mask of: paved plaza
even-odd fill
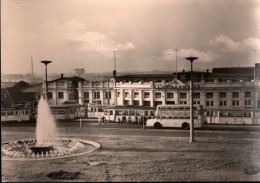
[[[195,181],[260,181],[260,138],[259,131],[229,131],[205,130],[195,131],[196,143],[188,143],[189,139],[189,132],[177,129],[146,129],[144,130],[140,127],[121,127],[117,125],[108,125],[102,124],[101,128],[97,123],[85,123],[80,128],[77,123],[71,123],[69,130],[66,134],[65,125],[61,124],[58,129],[61,137],[77,138],[95,141],[102,145],[101,149],[85,155],[69,158],[50,160],[16,161],[2,160],[2,181],[5,182],[44,182],[48,181],[55,182],[65,181],[82,182],[95,182],[100,181],[104,182],[131,181]],[[35,127],[32,125],[18,125],[18,127],[8,126],[2,126],[2,142],[22,139],[35,138]]]

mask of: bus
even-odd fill
[[[28,121],[33,120],[32,117],[31,110],[29,109],[7,109],[5,110],[1,110],[1,121],[17,121],[19,122],[24,121]]]
[[[104,120],[108,122],[118,122],[122,121],[123,116],[125,116],[128,123],[140,123],[145,119],[152,118],[154,115],[155,108],[154,107],[136,106],[108,106],[105,110],[103,114]]]
[[[149,127],[159,128],[166,127],[179,127],[188,130],[190,127],[190,105],[157,105],[156,111],[155,113],[155,117],[156,118],[147,120],[147,122],[146,126]],[[202,105],[195,107],[194,108],[194,128],[200,128],[203,126],[204,122],[204,113]]]
[[[88,113],[88,118],[98,118],[99,116],[103,116],[104,114],[105,109],[109,106],[104,105],[88,104],[87,115]]]
[[[247,125],[260,125],[260,110],[258,109],[254,109],[247,108],[243,109],[228,109],[208,110],[207,113],[207,123],[212,124],[220,124]]]
[[[73,120],[77,118],[87,118],[87,110],[86,112],[87,107],[85,105],[75,104],[70,104],[64,105],[64,104],[62,105],[54,105],[50,106],[51,112],[54,117],[54,119],[59,120]]]

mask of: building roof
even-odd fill
[[[42,84],[37,84],[39,85],[32,85],[25,88],[21,89],[22,92],[27,93],[40,93],[42,89]]]
[[[1,89],[11,87],[12,87],[18,82],[1,82]]]
[[[239,76],[254,77],[254,67],[229,67],[225,68],[213,68],[212,72],[213,76],[231,76],[229,77],[235,76]]]
[[[174,80],[172,79],[176,78],[176,73],[171,73],[173,74],[137,74],[116,76],[116,79],[119,80],[123,80],[142,81],[140,80],[147,81],[166,80]],[[190,77],[190,71],[186,72],[185,71],[183,72],[178,72],[177,74],[178,80],[181,76],[182,75],[186,75]],[[204,74],[210,74],[209,72],[205,72],[193,71],[194,75],[199,74],[197,75]]]
[[[59,78],[51,81],[48,81],[48,82],[52,83],[50,82],[55,82],[63,80],[68,80],[74,82],[82,81],[80,82],[85,81],[85,79],[77,76],[69,77],[63,77],[63,76]]]
[[[26,93],[24,93],[15,87],[11,87],[7,88],[1,89],[1,107],[4,108],[9,108],[15,106],[13,105],[24,101],[30,102],[34,100],[34,95]]]
[[[13,86],[14,87],[18,89],[22,89],[26,87],[30,86],[27,82],[23,81],[20,81]]]

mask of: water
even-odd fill
[[[37,115],[38,113],[37,119],[36,130],[36,134],[37,146],[40,146],[48,143],[48,139],[49,139],[53,138],[57,136],[57,131],[54,118],[53,117],[49,106],[46,100],[45,100],[42,95],[38,105],[38,110]]]

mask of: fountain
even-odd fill
[[[77,139],[62,138],[58,138],[58,131],[55,125],[55,121],[51,113],[51,111],[47,102],[42,95],[38,105],[38,112],[36,128],[36,139],[31,139],[14,141],[2,143],[2,160],[40,160],[49,159],[62,158],[81,155],[94,151],[100,148],[101,146],[99,143],[87,140]]]
[[[53,146],[49,141],[57,135],[57,132],[53,116],[52,117],[51,111],[47,102],[43,97],[43,95],[42,95],[38,105],[38,114],[37,118],[36,135],[36,145],[28,147],[32,150],[31,151],[37,154],[38,153],[45,153],[51,151],[49,150],[53,150]]]

